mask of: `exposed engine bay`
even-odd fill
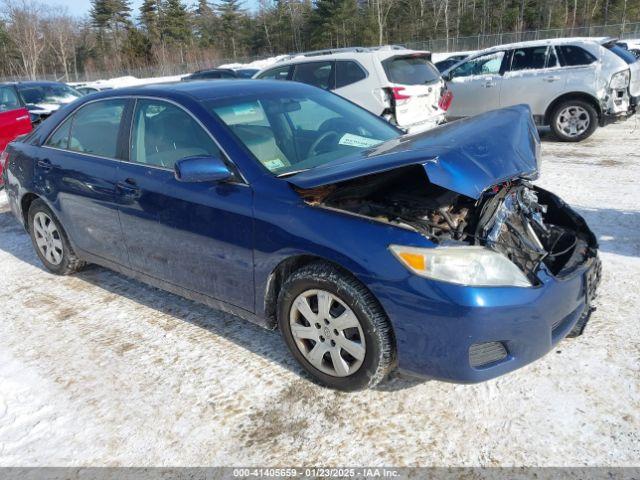
[[[551,274],[560,275],[568,273],[596,254],[597,240],[582,218],[556,196],[522,179],[497,185],[486,191],[476,200],[430,183],[422,167],[415,165],[299,192],[309,204],[340,210],[413,229],[436,243],[462,242],[471,245],[486,246],[506,256],[533,280],[540,266],[544,264]]]

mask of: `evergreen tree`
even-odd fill
[[[237,58],[240,36],[239,29],[241,24],[241,20],[243,16],[243,11],[239,0],[221,0],[217,7],[217,9],[220,19],[220,28],[225,54]]]
[[[178,44],[182,45],[190,41],[192,32],[189,22],[187,9],[181,0],[167,0],[162,9],[160,20],[160,30],[162,39],[168,44]]]

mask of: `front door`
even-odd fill
[[[12,141],[18,136],[30,132],[32,129],[30,118],[28,111],[22,104],[13,86],[8,85],[6,86],[0,86],[0,152],[4,151],[7,144]]]
[[[161,100],[138,99],[134,110],[131,131],[129,162],[120,164],[118,171],[118,197],[121,221],[132,268],[136,270],[173,284],[232,304],[250,311],[254,311],[252,189],[242,182],[212,183],[185,183],[175,180],[173,168],[176,161],[191,156],[224,156],[216,144],[202,126],[187,112],[176,105]]]
[[[453,94],[453,101],[447,113],[447,118],[452,119],[476,115],[491,110],[499,108],[500,102],[500,91],[503,79],[501,74],[505,52],[499,51],[473,58],[461,64],[450,72],[447,87]]]
[[[533,113],[538,119],[542,119],[550,100],[556,98],[565,91],[566,78],[560,66],[553,46],[539,46],[514,49],[511,56],[510,61],[502,83],[500,103],[502,107],[525,103],[529,105]]]
[[[43,148],[39,149],[35,172],[42,179],[35,184],[43,185],[43,191],[39,193],[49,199],[52,204],[59,203],[60,219],[77,247],[96,256],[125,265],[128,261],[115,201],[116,174],[118,161],[124,157],[120,148],[121,124],[128,99],[109,99],[86,104],[62,123],[49,138]]]

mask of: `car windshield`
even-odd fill
[[[418,85],[432,83],[439,80],[440,76],[439,72],[428,59],[427,55],[421,55],[417,55],[398,57],[393,57],[382,62],[385,71],[389,81],[393,83],[405,85]]]
[[[250,78],[258,72],[259,72],[259,69],[239,69],[235,71],[237,76],[240,78],[245,78],[249,79]]]
[[[300,94],[273,92],[205,102],[206,106],[217,115],[236,137],[270,173],[280,176],[313,168],[347,157],[401,135],[400,131],[383,120],[333,94],[319,90],[304,92]]]
[[[17,87],[25,102],[29,104],[42,104],[46,103],[59,104],[68,103],[78,98],[83,97],[81,93],[65,84],[41,84],[39,85],[18,85]]]

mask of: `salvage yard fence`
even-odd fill
[[[621,39],[640,39],[640,22],[613,25],[550,29],[456,37],[442,38],[408,42],[400,44],[409,48],[421,50],[426,50],[436,53],[471,51],[514,42],[567,37],[615,37]],[[132,68],[118,71],[96,72],[88,72],[79,76],[78,81],[92,81],[127,76],[134,76],[138,78],[147,78],[180,75],[206,68],[211,68],[230,63],[247,63],[265,58],[263,55],[220,59],[212,62],[165,64],[140,68]],[[48,72],[40,75],[40,80],[58,80],[62,78],[62,72]],[[16,77],[0,79],[10,81],[22,80]],[[290,52],[294,54],[299,52]]]

